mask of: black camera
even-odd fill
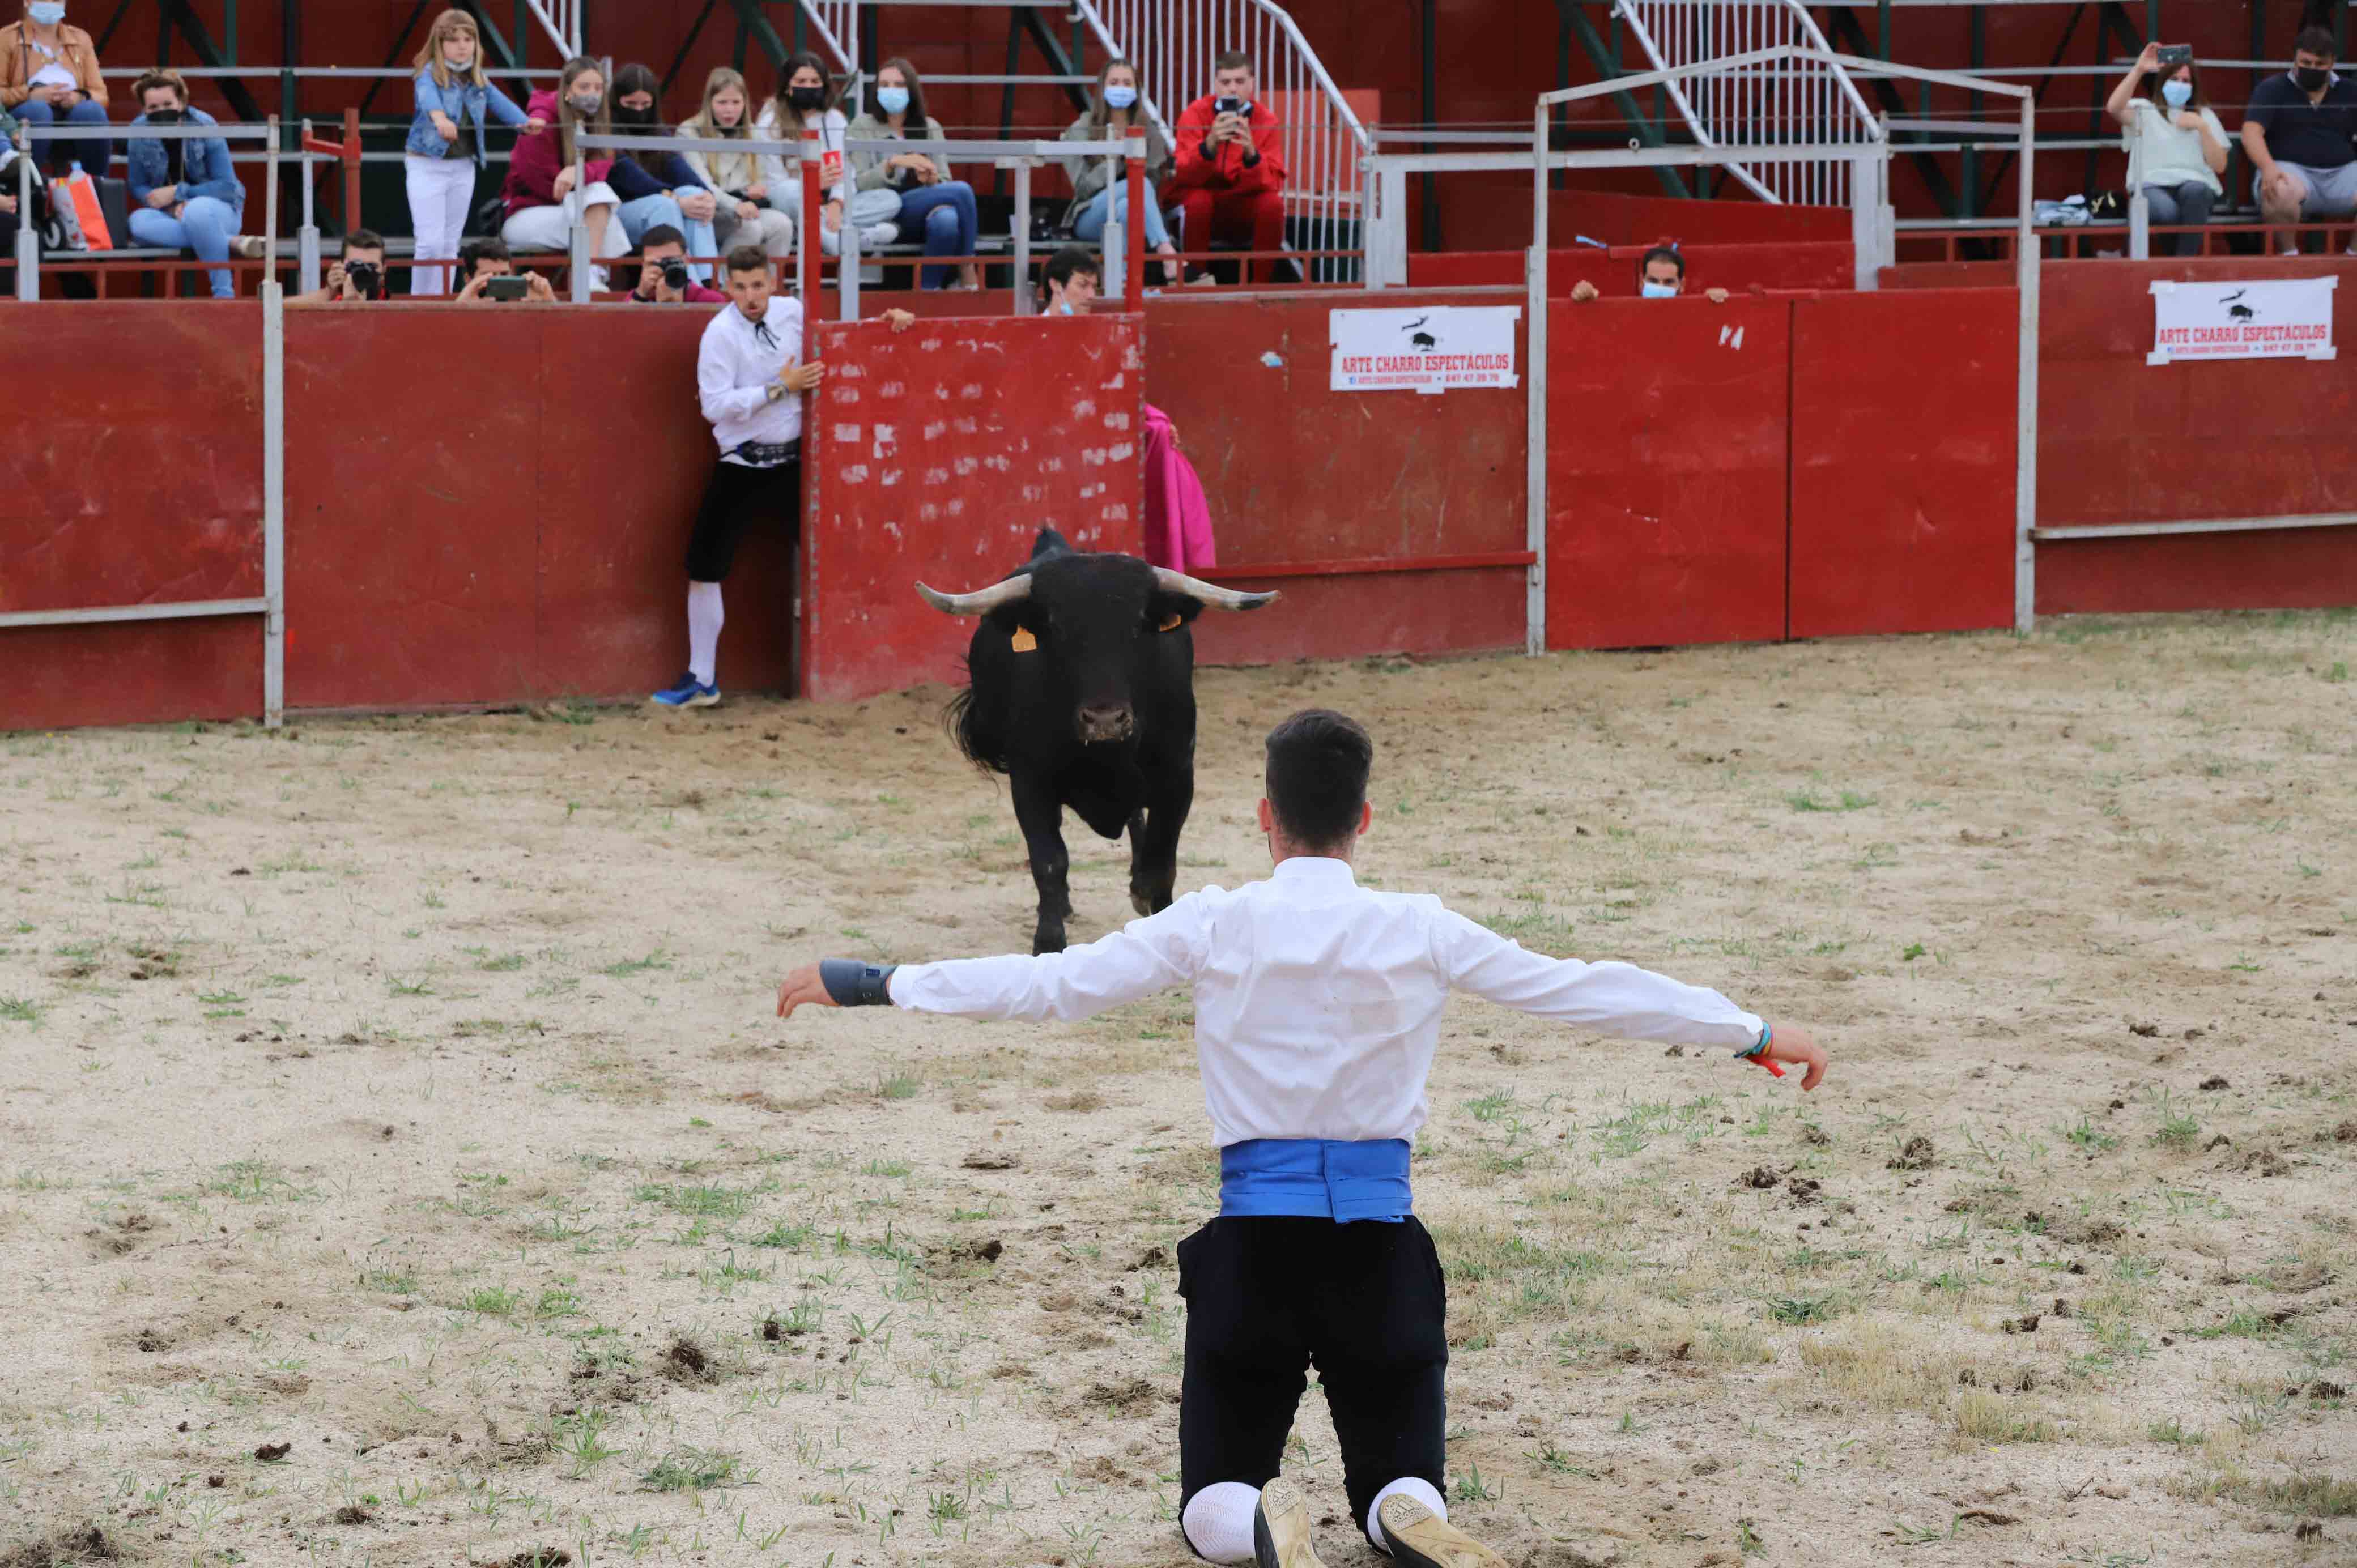
[[[665,287],[674,291],[684,292],[690,282],[689,273],[683,262],[675,258],[664,260],[662,268],[662,276]]]
[[[380,285],[382,274],[381,264],[371,262],[354,262],[346,264],[345,274],[354,287],[364,293],[373,294]]]
[[[1247,119],[1251,119],[1254,106],[1249,100],[1232,96],[1220,96],[1215,101],[1215,113],[1238,114]]]

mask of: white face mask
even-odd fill
[[[66,13],[66,5],[59,0],[36,0],[27,8],[27,14],[33,22],[45,27],[55,26],[62,22]]]
[[[2171,80],[2162,83],[2162,94],[2167,103],[2172,108],[2183,108],[2190,101],[2192,90],[2190,82],[2179,80]]]

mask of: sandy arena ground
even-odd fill
[[[703,716],[613,709],[12,736],[0,742],[0,1564],[510,1563],[1178,1564],[1175,1418],[1183,1316],[1170,1251],[1216,1204],[1183,995],[1044,1029],[869,1013],[770,1016],[788,963],[831,951],[913,958],[1023,948],[1032,897],[1004,791],[954,757],[931,690],[840,711],[746,699]],[[1924,639],[1664,653],[1205,672],[1200,784],[1181,886],[1265,873],[1252,822],[1261,734],[1288,710],[1328,703],[1369,721],[1380,746],[1366,878],[1434,892],[1538,948],[1652,965],[1819,1029],[1836,1066],[1814,1097],[1717,1057],[1600,1042],[1471,1002],[1451,1013],[1416,1187],[1451,1274],[1451,1506],[1518,1566],[2357,1563],[2357,1240],[2352,1239],[2357,1037],[2357,618],[2298,616],[2061,624],[2034,638]],[[1313,1389],[1293,1441],[1335,1568],[1381,1562],[1344,1520],[1332,1434]],[[1076,940],[1126,915],[1121,851],[1075,837]]]

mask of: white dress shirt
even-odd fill
[[[899,966],[888,980],[891,1001],[905,1009],[985,1019],[1082,1018],[1167,988],[1192,986],[1199,1059],[1216,1144],[1257,1139],[1410,1140],[1429,1116],[1425,1087],[1451,987],[1516,1009],[1627,1038],[1745,1050],[1759,1041],[1763,1022],[1720,995],[1626,963],[1559,960],[1533,952],[1446,908],[1437,897],[1361,889],[1347,861],[1297,856],[1279,863],[1270,879],[1232,891],[1209,886],[1097,940],[1054,955],[992,957]]]
[[[790,392],[770,401],[766,389],[798,361],[803,322],[802,304],[794,298],[772,295],[759,323],[748,321],[735,303],[715,312],[701,338],[697,365],[698,393],[703,414],[711,424],[724,460],[742,443],[781,444],[798,438],[802,425],[802,396]]]

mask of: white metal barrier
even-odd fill
[[[1620,0],[1614,9],[1656,72],[1677,72],[1661,82],[1666,96],[1702,146],[1834,146],[1882,140],[1883,133],[1842,63],[1800,0]],[[1762,200],[1845,206],[1850,198],[1844,183],[1854,165],[1837,152],[1810,159],[1758,159],[1758,173],[1742,162],[1727,164],[1727,172]]]

